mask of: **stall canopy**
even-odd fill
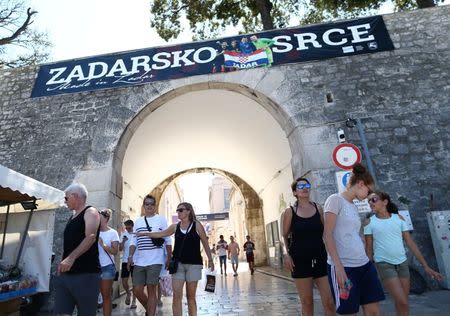
[[[0,206],[11,205],[23,202],[37,200],[38,209],[50,209],[59,207],[64,205],[64,192],[41,182],[10,169],[0,164]]]
[[[35,276],[38,280],[37,292],[44,292],[49,290],[49,282],[52,252],[55,209],[64,205],[64,192],[8,168],[0,164],[0,221],[1,233],[0,264],[5,267],[19,267],[25,274]]]

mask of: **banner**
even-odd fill
[[[229,218],[229,213],[227,212],[223,212],[221,213],[216,213],[200,214],[196,214],[196,216],[197,220],[202,221],[211,221],[224,220],[228,220]]]
[[[205,41],[112,54],[54,63],[40,66],[31,97],[37,97],[126,86],[198,75],[234,71],[259,67],[269,67],[289,63],[295,63],[361,54],[372,53],[394,49],[393,45],[381,16],[365,18],[335,23],[316,25],[298,28],[280,29],[253,34],[235,36],[212,41]]]

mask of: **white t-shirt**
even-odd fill
[[[227,254],[227,246],[228,246],[226,241],[225,240],[221,241],[219,239],[219,242],[217,244],[218,256],[226,256]]]
[[[164,252],[163,247],[172,244],[170,237],[165,237],[165,244],[161,247],[156,247],[153,243],[150,237],[144,236],[136,237],[134,234],[130,244],[136,246],[136,249],[133,257],[134,265],[139,266],[147,266],[155,264],[165,264]],[[151,217],[147,217],[147,221],[150,227],[153,232],[164,230],[167,228],[167,222],[165,218],[157,214]],[[136,221],[134,225],[134,232],[148,232],[147,226],[144,217],[139,217]]]
[[[106,246],[111,247],[113,242],[115,241],[119,241],[119,237],[117,231],[111,228],[112,229],[110,229],[106,231],[100,231],[99,237],[101,237],[103,241]],[[114,263],[114,257],[113,255],[108,253],[98,244],[99,257],[100,265],[103,267]]]
[[[121,234],[120,239],[122,241],[125,235],[127,238],[127,240],[123,243],[123,247],[121,261],[125,263],[129,262],[128,261],[129,253],[129,248],[131,241],[133,237],[133,234],[129,233],[126,230]]]
[[[361,221],[357,207],[352,203],[343,198],[340,194],[336,193],[328,197],[324,205],[324,212],[330,212],[337,215],[333,236],[335,241],[337,253],[344,267],[357,267],[362,266],[368,262],[369,260],[365,252],[364,244],[360,235]],[[334,265],[332,259],[329,254],[327,261],[329,265]]]

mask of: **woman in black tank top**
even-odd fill
[[[283,239],[282,237],[283,262],[285,267],[291,274],[294,279],[302,307],[302,315],[314,315],[313,296],[313,284],[315,283],[320,291],[322,303],[324,311],[324,315],[335,315],[335,307],[327,278],[327,264],[326,266],[327,255],[322,237],[324,228],[321,207],[309,199],[311,184],[306,178],[298,178],[293,183],[291,187],[293,194],[296,198],[295,204],[284,211],[281,222]]]
[[[144,235],[153,238],[159,238],[169,236],[175,233],[175,245],[172,253],[173,257],[179,261],[177,272],[172,275],[173,301],[172,310],[174,316],[182,316],[182,300],[184,283],[186,283],[186,291],[189,315],[196,314],[197,309],[196,296],[197,282],[201,279],[202,259],[200,249],[200,243],[202,243],[203,248],[208,258],[208,266],[213,272],[214,266],[210,248],[204,227],[196,219],[194,210],[191,204],[186,202],[181,202],[178,206],[176,210],[180,221],[176,224],[172,224],[165,230],[158,232],[148,232],[136,233],[137,237]]]

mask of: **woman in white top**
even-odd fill
[[[398,209],[396,205],[392,203],[390,197],[387,193],[381,191],[377,191],[369,196],[369,204],[375,215],[368,219],[364,231],[366,242],[366,249],[368,257],[375,262],[379,276],[383,282],[384,286],[395,301],[396,315],[409,315],[408,296],[410,287],[409,268],[403,242],[407,243],[406,244],[424,268],[425,272],[429,274],[432,279],[438,280],[442,280],[442,275],[430,268],[410,234],[402,216],[398,214]]]
[[[328,267],[328,278],[335,301],[338,314],[356,315],[362,305],[364,315],[381,315],[379,301],[384,300],[384,294],[375,267],[366,255],[364,245],[360,235],[361,221],[358,211],[353,202],[354,199],[362,200],[366,198],[374,187],[374,181],[363,165],[355,163],[346,191],[340,194],[332,194],[326,201],[324,207],[324,240],[328,255],[327,261]]]
[[[116,272],[114,261],[114,255],[118,254],[119,248],[119,237],[117,231],[108,226],[108,222],[111,216],[112,212],[110,209],[105,209],[99,212],[101,213],[100,221],[100,231],[98,244],[99,252],[99,259],[101,267],[101,272],[100,291],[103,301],[103,315],[110,316],[112,308],[112,300],[111,296],[112,292],[112,286]]]

